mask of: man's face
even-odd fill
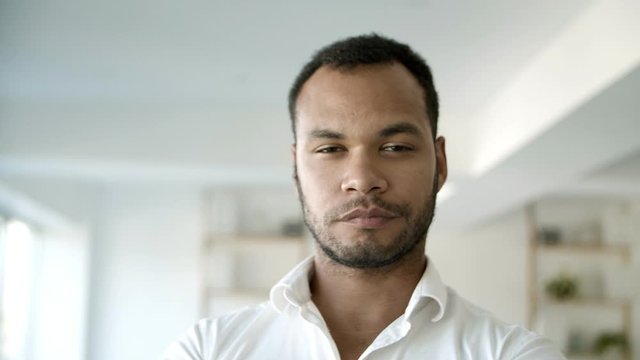
[[[423,90],[413,76],[400,63],[360,66],[344,72],[324,66],[318,69],[302,88],[297,103],[296,144],[294,148],[296,180],[306,222],[324,254],[338,263],[356,268],[373,268],[392,264],[413,250],[424,251],[424,240],[432,219],[436,193],[444,182],[447,172],[444,139],[438,138],[434,143],[425,107]]]

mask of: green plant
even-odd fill
[[[602,354],[611,349],[618,349],[626,353],[629,349],[629,346],[627,338],[625,334],[621,332],[602,332],[596,339],[594,346],[594,352],[598,354]]]
[[[552,279],[546,283],[545,289],[548,295],[553,298],[557,300],[566,300],[571,299],[576,297],[578,290],[578,282],[575,277],[564,274],[559,274],[556,278]]]

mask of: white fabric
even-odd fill
[[[560,360],[565,358],[549,341],[519,326],[505,324],[487,312],[469,303],[443,284],[433,263],[429,261],[427,268],[411,297],[405,313],[388,326],[360,356],[360,360],[419,359],[445,360],[466,359]],[[309,279],[313,271],[313,258],[309,258],[296,267],[272,288],[269,302],[215,319],[201,320],[180,340],[169,347],[162,358],[166,360],[247,360],[251,359],[306,360],[340,360],[336,346],[320,313],[312,301],[309,286]]]

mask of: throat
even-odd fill
[[[370,346],[380,333],[398,318],[403,315],[409,300],[411,293],[405,294],[396,293],[396,297],[384,297],[382,293],[365,295],[361,292],[355,291],[349,296],[343,296],[333,300],[312,293],[312,300],[320,312],[337,347],[342,360],[349,359],[358,359],[363,352]],[[354,298],[359,300],[354,302]]]
[[[328,260],[316,257],[314,264],[315,268],[310,280],[311,299],[321,314],[341,355],[341,359],[357,359],[384,329],[404,314],[412,294],[421,278],[427,265],[425,256],[423,252],[410,259],[402,266],[387,269],[379,273],[373,273],[356,269],[337,268]]]
[[[341,360],[357,360],[373,342],[376,338],[385,328],[382,328],[374,331],[356,332],[345,331],[347,332],[341,332],[341,330],[335,329],[330,329],[331,335],[339,351]]]

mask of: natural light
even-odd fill
[[[28,226],[18,221],[9,221],[6,226],[5,233],[3,255],[4,260],[2,302],[2,359],[21,359],[24,355],[29,312],[32,272],[32,234]]]

